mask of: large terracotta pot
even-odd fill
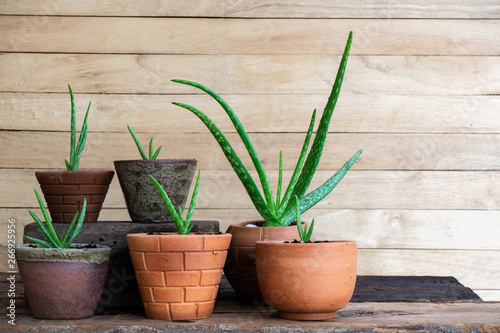
[[[284,227],[247,227],[248,224],[260,224],[264,221],[251,221],[237,223],[230,225],[226,232],[232,234],[231,244],[228,251],[228,255],[224,269],[225,276],[241,301],[247,303],[258,305],[264,301],[259,289],[257,278],[255,262],[255,245],[256,241],[269,240],[290,240],[299,239],[299,236],[296,224]]]
[[[37,171],[35,174],[45,198],[51,216],[52,222],[65,222],[69,224],[77,211],[81,211],[85,197],[87,200],[86,214],[84,222],[96,222],[100,212],[108,190],[114,175],[114,171],[60,171]]]
[[[137,233],[127,235],[127,240],[140,294],[147,317],[151,319],[176,320],[191,320],[211,317],[218,290],[223,268],[231,238],[230,234],[221,234],[215,233],[180,235],[176,233]]]
[[[43,319],[77,319],[92,316],[98,304],[104,285],[111,251],[111,247],[99,246],[92,248],[74,248],[83,246],[74,243],[70,249],[50,249],[31,244],[25,244],[16,246],[16,258],[27,301],[31,310],[33,317]]]
[[[256,263],[259,286],[264,298],[268,304],[278,310],[278,316],[285,319],[306,320],[321,320],[333,318],[336,311],[344,307],[351,299],[355,286],[357,270],[357,254],[356,243],[352,241],[336,241],[312,243],[286,243],[278,241],[259,241],[256,245]]]
[[[114,164],[129,214],[133,222],[141,222],[145,223],[160,222],[171,222],[172,219],[157,189],[147,174],[151,174],[163,187],[176,208],[180,206],[184,209],[192,181],[196,170],[197,160],[193,159],[165,159],[161,160],[128,160],[114,161]]]

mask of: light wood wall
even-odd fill
[[[0,0],[0,230],[6,235],[8,219],[15,219],[19,243],[24,225],[31,222],[27,209],[37,209],[32,187],[37,187],[34,170],[63,168],[69,145],[69,96],[66,85],[70,83],[76,95],[78,118],[81,122],[87,102],[91,99],[88,142],[81,161],[81,169],[112,169],[114,160],[139,158],[125,125],[130,123],[144,143],[153,135],[157,145],[164,145],[160,158],[197,158],[202,172],[200,194],[195,219],[219,219],[224,230],[230,223],[259,218],[245,192],[212,137],[195,116],[170,104],[174,101],[190,103],[205,111],[233,141],[239,142],[223,111],[209,98],[193,88],[169,82],[176,78],[198,81],[218,92],[232,105],[251,136],[273,183],[276,184],[279,149],[283,150],[286,175],[293,168],[312,110],[325,105],[348,33],[354,31],[353,44],[342,91],[315,184],[319,185],[360,147],[365,150],[357,163],[331,195],[304,216],[317,219],[317,238],[355,239],[359,247],[359,274],[453,276],[487,300],[500,300],[500,35],[500,6],[497,0],[460,1],[304,0],[278,1],[240,0],[140,1]],[[129,219],[116,177],[101,212],[101,220]],[[6,236],[1,238],[0,267],[6,269]],[[249,162],[240,143],[235,144],[244,161]]]

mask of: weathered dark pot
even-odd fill
[[[150,174],[162,185],[175,207],[181,206],[184,209],[191,184],[196,170],[197,161],[194,159],[164,159],[162,160],[128,160],[114,161],[114,164],[129,214],[133,222],[151,223],[152,222],[171,222],[172,219],[157,189],[147,174]]]
[[[37,171],[35,174],[45,198],[51,216],[52,222],[65,222],[69,224],[77,211],[81,211],[84,199],[85,197],[87,201],[86,215],[83,222],[96,222],[100,212],[108,190],[114,175],[114,171],[59,171]]]
[[[27,301],[31,310],[33,317],[43,319],[77,319],[92,316],[98,304],[104,285],[111,251],[111,247],[99,246],[92,248],[74,248],[77,244],[68,249],[50,249],[39,246],[35,247],[30,243],[16,246],[16,258]]]
[[[224,268],[224,272],[227,279],[230,284],[235,291],[240,301],[251,304],[261,304],[265,301],[260,291],[256,271],[256,258],[255,247],[256,241],[271,240],[290,240],[299,239],[299,236],[296,224],[284,227],[245,227],[249,224],[256,224],[264,221],[250,221],[237,223],[230,225],[226,232],[232,234],[232,238]]]

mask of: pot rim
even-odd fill
[[[143,237],[152,236],[159,237],[157,236],[164,237],[178,237],[176,236],[182,237],[203,236],[214,236],[231,235],[230,233],[224,232],[205,232],[207,233],[201,232],[203,233],[191,232],[186,235],[182,235],[176,232],[154,232],[152,233],[130,233],[125,236],[129,237],[127,236],[136,237]]]
[[[120,160],[116,160],[112,163],[117,164],[137,163],[152,164],[156,162],[160,162],[168,164],[177,164],[184,163],[193,164],[197,164],[197,160],[193,158],[189,159],[190,158],[186,159],[156,159],[152,160],[148,159],[147,160],[141,159]]]
[[[265,222],[265,220],[252,220],[250,221],[236,222],[229,225],[231,226],[239,228],[247,228],[245,227],[249,224],[253,224]],[[286,226],[282,226],[264,227],[260,226],[254,227],[248,227],[251,228],[259,228],[270,229],[287,227],[294,226],[296,229],[296,221],[293,221],[290,225]],[[302,224],[307,223],[309,222],[302,221]]]
[[[261,241],[256,241],[256,246],[300,246],[305,247],[314,245],[319,246],[326,246],[339,245],[343,244],[350,245],[354,244],[354,246],[358,246],[357,245],[356,241],[350,240],[334,240],[318,241],[307,243],[296,243],[288,241],[278,240],[265,240]]]
[[[111,253],[111,247],[103,245],[95,245],[95,248],[75,248],[75,246],[84,246],[89,244],[74,243],[68,248],[63,249],[53,248],[46,248],[36,244],[17,244],[15,250],[16,260],[21,261],[34,261],[57,262],[79,262],[100,264],[106,261],[109,261]]]
[[[97,170],[92,169],[86,170],[82,170],[70,171],[62,169],[59,169],[55,170],[38,170],[34,172],[37,173],[82,173],[113,173],[116,171],[112,170],[107,170],[95,169]]]

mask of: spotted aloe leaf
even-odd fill
[[[190,111],[198,117],[206,126],[219,144],[228,161],[244,186],[249,196],[260,215],[266,220],[277,222],[275,216],[272,211],[268,207],[252,177],[247,169],[227,139],[224,135],[208,116],[206,116],[203,112],[196,108],[187,104],[174,102],[173,104],[184,108]]]
[[[356,153],[339,171],[321,186],[309,194],[305,195],[315,173],[321,157],[333,112],[340,93],[340,89],[342,84],[352,40],[352,32],[350,32],[333,87],[319,124],[311,149],[307,154],[314,127],[316,110],[314,110],[309,127],[301,152],[290,181],[283,198],[280,198],[282,187],[282,158],[280,153],[277,197],[274,201],[267,175],[251,141],[241,123],[233,111],[225,101],[213,91],[196,82],[181,80],[172,80],[175,82],[192,86],[201,90],[208,94],[218,102],[228,115],[245,146],[251,158],[259,177],[264,196],[260,192],[250,174],[226,138],[209,117],[195,107],[182,103],[172,103],[193,112],[205,124],[219,144],[228,160],[244,186],[257,210],[266,221],[264,226],[282,226],[289,225],[295,218],[297,214],[301,214],[324,198],[339,182],[361,154],[361,150]],[[294,210],[292,197],[297,197],[298,205],[298,210]]]

